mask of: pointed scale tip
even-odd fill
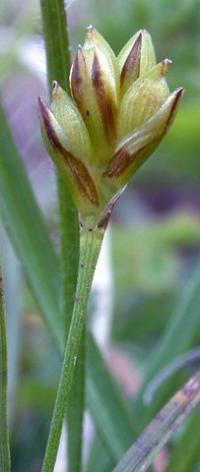
[[[135,44],[141,44],[142,42],[143,30],[139,30],[135,41],[132,47],[132,51],[135,46]]]
[[[85,55],[84,51],[83,46],[79,44],[77,50],[74,60],[72,64],[71,71],[71,75],[75,74],[76,75],[80,75],[80,69],[81,65],[85,65]]]
[[[40,95],[38,98],[38,100],[39,110],[43,116],[44,111],[46,110],[46,106],[42,98],[41,97]]]
[[[147,34],[149,35],[150,33],[145,29],[142,28],[140,29],[136,32],[136,40],[139,38],[137,37]]]
[[[176,105],[179,100],[180,99],[181,99],[185,92],[185,89],[182,87],[177,88],[174,92],[175,96],[174,102],[175,106],[176,106]]]
[[[58,92],[59,86],[58,82],[55,80],[54,80],[52,84],[52,95],[55,97],[56,96]]]
[[[185,93],[185,89],[183,87],[179,87],[176,91],[176,95],[178,100],[183,97]]]
[[[122,87],[128,75],[132,74],[131,75],[131,80],[135,80],[138,78],[140,69],[141,50],[142,46],[142,31],[140,30],[137,37],[127,58],[126,59],[122,69],[120,79],[121,85]]]
[[[144,46],[147,41],[147,45],[149,43],[152,43],[152,37],[149,31],[145,29],[141,29],[140,31],[142,38],[142,43]]]
[[[91,25],[89,25],[86,29],[86,42],[90,42],[89,43],[93,41],[94,39],[94,35],[96,31],[96,29]]]
[[[39,112],[47,135],[50,142],[53,146],[56,146],[57,139],[51,124],[50,113],[49,109],[47,107],[43,101],[41,97],[38,97]]]
[[[167,121],[167,129],[172,122],[174,118],[179,102],[183,95],[184,95],[185,91],[183,87],[178,87],[173,93],[174,96],[171,108],[169,117]]]
[[[81,62],[84,61],[85,63],[85,54],[84,47],[80,44],[79,43],[77,50],[76,57],[75,55],[74,64],[77,60],[78,62],[81,61]]]
[[[94,25],[90,25],[86,28],[86,32],[89,34],[93,32],[94,30],[95,32],[95,27],[92,26]]]
[[[81,70],[85,70],[85,58],[82,46],[79,45],[76,55],[71,68],[70,75],[70,85],[72,93],[75,99],[80,95],[80,88],[82,88],[82,83],[83,79]]]
[[[47,107],[42,98],[43,97],[38,97],[38,100],[39,112],[45,126],[46,127],[47,122],[48,124],[49,118],[48,116],[49,112],[49,111]]]
[[[89,25],[86,29],[86,36],[85,40],[84,47],[85,48],[93,46],[96,40],[96,36],[97,32],[96,28],[95,28],[91,25]]]
[[[163,60],[161,64],[161,74],[162,76],[166,76],[169,70],[170,66],[171,64],[172,66],[173,61],[167,58]]]
[[[179,95],[183,95],[185,93],[185,89],[182,87],[180,87],[176,90]]]
[[[148,30],[144,28],[145,29],[141,29],[140,32],[142,36],[146,36],[144,35],[148,36],[151,36]]]

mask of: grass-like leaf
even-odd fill
[[[59,267],[58,260],[56,256],[41,214],[36,202],[22,162],[20,159],[9,128],[6,121],[6,116],[1,106],[0,109],[0,214],[7,232],[11,235],[12,241],[27,274],[33,288],[35,295],[52,333],[60,347],[63,345],[64,339],[61,317],[59,311],[58,297],[59,287]]]
[[[177,392],[174,396],[152,421],[139,438],[128,451],[114,470],[114,472],[145,472],[152,463],[159,452],[194,408],[200,401],[200,371],[198,371],[194,377],[187,382],[181,390]],[[176,470],[180,470],[178,467]]]
[[[21,354],[21,338],[22,316],[22,272],[20,263],[16,256],[12,246],[1,225],[0,231],[1,239],[2,267],[3,271],[4,293],[6,317],[7,331],[8,355],[8,401],[9,425],[12,429],[16,408],[16,388],[18,383],[20,352]]]
[[[3,296],[2,277],[0,283],[0,470],[3,472],[10,472],[11,468],[10,463],[10,454],[9,443],[8,426],[7,401],[7,344],[6,327],[4,310],[3,301]]]
[[[88,350],[88,386],[87,384],[88,400],[91,411],[95,419],[95,423],[104,444],[111,454],[114,461],[117,462],[128,447],[130,446],[132,439],[136,434],[136,429],[131,418],[130,410],[120,394],[119,389],[110,375],[108,374],[105,362],[100,353],[91,335],[89,335]],[[110,421],[110,417],[112,417],[112,422]]]

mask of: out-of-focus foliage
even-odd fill
[[[112,341],[124,349],[125,356],[143,372],[148,358],[163,335],[176,301],[186,283],[192,276],[194,264],[199,257],[200,239],[200,193],[199,189],[200,171],[199,151],[200,147],[200,82],[199,78],[200,62],[200,0],[124,0],[84,0],[67,0],[66,5],[69,16],[69,26],[73,52],[78,43],[83,43],[84,29],[90,23],[97,27],[117,52],[136,30],[146,27],[151,33],[156,46],[157,58],[161,60],[168,56],[173,61],[168,78],[171,90],[182,85],[187,91],[172,129],[154,155],[140,171],[115,210],[111,237],[114,281],[114,313],[112,327]],[[36,107],[37,95],[42,94],[44,87],[41,23],[38,4],[33,0],[26,4],[20,0],[9,0],[0,3],[0,82],[2,99],[7,108],[11,125],[16,136],[20,135],[19,148],[33,171],[36,162],[45,163],[40,139]],[[21,336],[22,344],[20,363],[20,376],[18,381],[12,435],[12,451],[14,471],[29,470],[33,472],[39,468],[47,434],[48,420],[52,406],[58,377],[59,360],[51,342],[45,332],[27,287],[23,293],[24,328]],[[44,193],[51,184],[48,166],[40,180],[40,191],[48,202],[46,216],[54,240],[57,244],[57,220],[55,199]],[[98,463],[98,454],[104,460],[102,449],[97,447],[92,459],[93,464]],[[135,369],[127,372],[128,377],[135,381]],[[196,449],[192,452],[195,464],[200,459]],[[182,434],[183,445],[187,428],[187,424]],[[27,129],[27,123],[32,123],[32,129]],[[183,375],[188,376],[190,372],[189,367]],[[173,444],[178,447],[179,436]],[[174,453],[174,462],[180,452]],[[109,458],[105,457],[105,464],[109,463]]]
[[[142,344],[145,348],[152,345],[165,326],[170,315],[178,292],[183,288],[184,284],[192,269],[193,252],[200,242],[200,219],[189,214],[176,213],[169,217],[154,223],[147,223],[114,228],[112,230],[112,247],[115,281],[115,311],[116,321],[113,325],[113,334],[121,342],[130,343],[135,347]],[[187,247],[190,247],[191,257],[183,257],[184,249],[187,253]]]

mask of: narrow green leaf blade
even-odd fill
[[[6,121],[6,117],[2,107],[0,107],[0,214],[7,232],[11,235],[13,244],[28,275],[38,302],[43,313],[45,314],[46,320],[58,344],[62,345],[63,332],[58,302],[59,282],[59,265],[45,226],[42,216],[35,201],[22,161],[20,159],[9,128]]]
[[[97,428],[102,440],[112,456],[115,462],[117,462],[125,451],[130,445],[136,433],[136,427],[134,426],[128,406],[125,402],[113,378],[109,373],[104,360],[91,335],[89,333],[88,352],[88,375],[87,388],[88,402]]]
[[[2,258],[2,264],[4,287],[4,293],[6,317],[7,331],[8,357],[8,401],[9,425],[12,429],[14,417],[16,410],[16,389],[18,381],[19,367],[19,359],[21,351],[21,338],[22,316],[22,272],[20,263],[16,256],[12,246],[1,224],[0,229],[0,235]]]
[[[9,436],[8,433],[8,423],[7,400],[7,342],[6,327],[4,311],[3,302],[2,289],[2,278],[0,284],[0,470],[3,472],[8,472],[11,470],[10,459]]]
[[[181,390],[177,392],[167,404],[152,421],[139,438],[128,451],[114,470],[114,472],[145,472],[153,462],[156,456],[186,418],[197,405],[200,401],[200,371],[198,371],[195,376],[186,383]]]

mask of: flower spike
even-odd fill
[[[117,57],[109,45],[93,26],[88,26],[86,33],[86,39],[83,46],[79,46],[70,73],[70,82],[72,98],[64,91],[56,81],[53,82],[51,107],[49,109],[40,98],[39,107],[42,132],[47,149],[53,160],[62,173],[71,192],[80,214],[82,223],[89,228],[98,227],[105,229],[109,219],[114,205],[131,177],[154,150],[167,132],[173,121],[183,92],[182,87],[170,93],[166,80],[166,76],[172,62],[168,58],[156,64],[155,52],[150,34],[145,30],[141,30],[130,39]]]

